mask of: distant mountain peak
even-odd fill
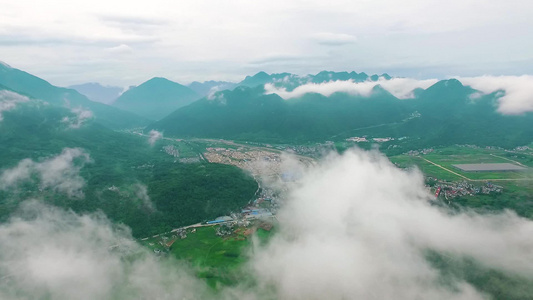
[[[384,73],[379,76],[385,79],[388,80],[390,80],[392,78],[389,74],[385,73]]]
[[[171,82],[175,83],[174,82],[170,80],[163,77],[154,77],[150,79],[145,82],[145,83],[154,82]]]
[[[434,84],[433,87],[453,88],[464,88],[464,86],[459,80],[452,78],[453,79],[449,79],[441,80]]]
[[[152,120],[157,120],[180,107],[187,105],[201,97],[201,96],[188,87],[162,77],[154,77],[134,88],[131,88],[120,95],[111,105],[134,113]]]
[[[271,76],[267,73],[263,71],[261,71],[259,72],[253,76],[253,78],[258,79],[262,78],[267,79],[271,78],[269,77]]]

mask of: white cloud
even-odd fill
[[[163,136],[164,135],[160,132],[155,130],[151,130],[149,133],[149,137],[148,141],[151,146],[153,146],[157,140],[161,139]]]
[[[222,105],[225,105],[227,102],[223,92],[221,92],[221,88],[220,86],[216,86],[212,88],[211,88],[207,96],[206,95],[206,99],[210,101],[214,101]]]
[[[90,110],[79,107],[80,108],[75,108],[71,109],[71,112],[75,115],[71,117],[64,117],[61,122],[68,124],[69,127],[74,129],[78,129],[88,120],[93,118],[93,114]]]
[[[109,48],[106,49],[107,52],[113,54],[117,54],[121,55],[125,54],[129,54],[133,53],[133,49],[129,46],[124,44],[121,44],[121,45]]]
[[[154,211],[155,207],[148,194],[148,190],[146,185],[139,183],[138,183],[134,185],[134,189],[135,195],[142,203],[144,207],[145,208],[149,211]]]
[[[331,81],[318,84],[310,83],[299,86],[292,91],[288,91],[284,88],[278,88],[271,84],[265,84],[265,91],[268,95],[274,93],[285,99],[297,98],[309,93],[318,93],[325,96],[329,96],[337,92],[341,92],[351,94],[353,95],[370,96],[374,87],[379,85],[396,97],[401,99],[412,98],[412,91],[417,88],[426,88],[437,82],[437,79],[419,80],[408,78],[393,78],[389,80],[381,78],[377,81],[355,82],[351,80],[347,81]]]
[[[316,40],[319,44],[333,46],[339,46],[353,43],[358,40],[355,36],[347,34],[339,33],[337,33],[321,32],[316,34],[311,37]]]
[[[84,197],[82,190],[85,185],[85,181],[79,174],[82,167],[87,163],[91,161],[90,156],[80,148],[64,148],[61,154],[38,162],[28,159],[21,160],[14,168],[3,170],[0,174],[0,189],[6,190],[16,188],[20,184],[24,182],[37,180],[41,189],[51,189],[58,192],[64,193],[71,197]]]
[[[533,112],[533,75],[524,75],[520,76],[491,76],[469,77],[457,77],[464,85],[467,85],[486,94],[492,93],[501,90],[505,92],[499,99],[499,104],[498,111],[504,114],[521,114],[527,112]]]
[[[22,204],[22,211],[5,224],[0,225],[0,298],[5,300],[26,299],[53,299],[57,300],[78,299],[82,300],[103,299],[201,299],[209,295],[206,286],[185,271],[184,267],[169,259],[158,259],[133,240],[127,228],[114,225],[101,215],[79,215],[43,205],[36,201],[29,201]]]
[[[280,231],[265,248],[257,247],[251,259],[251,264],[259,283],[275,290],[275,299],[484,299],[484,294],[460,278],[452,278],[450,284],[443,285],[438,271],[425,258],[425,250],[434,250],[453,258],[472,258],[484,266],[525,278],[533,277],[533,222],[509,212],[493,215],[482,215],[467,211],[455,213],[428,203],[432,197],[424,187],[422,174],[417,171],[406,172],[397,168],[383,156],[377,153],[354,150],[341,155],[332,155],[318,166],[311,168],[290,193],[287,201],[278,214]]]
[[[109,1],[95,0],[88,4],[73,0],[70,5],[63,5],[63,1],[53,0],[47,5],[30,0],[18,0],[4,5],[0,13],[0,57],[9,57],[11,65],[42,76],[56,84],[67,86],[73,83],[98,81],[121,86],[136,84],[154,76],[164,76],[179,82],[198,80],[237,80],[265,68],[267,72],[291,72],[301,74],[315,73],[324,69],[365,71],[370,73],[391,72],[402,76],[421,74],[416,76],[430,77],[454,74],[475,75],[483,72],[516,74],[530,70],[533,63],[529,49],[533,47],[533,20],[529,17],[533,8],[532,1],[512,1],[512,5],[498,0],[452,0],[444,2],[437,0],[404,0],[351,1],[339,0],[327,2],[313,0],[304,2],[273,0],[266,5],[252,1],[238,0],[225,3],[214,0],[169,2],[164,0],[155,0],[148,2],[114,1],[115,5],[109,5]],[[274,53],[279,53],[305,59],[296,63],[285,61],[250,65],[246,64]],[[347,44],[343,47],[325,47],[316,42],[315,35],[327,42],[352,39],[342,34],[357,36],[357,43]],[[104,50],[123,44],[136,49],[129,55],[110,55]],[[404,70],[410,70],[410,74],[403,74]]]
[[[29,98],[25,96],[6,90],[0,90],[0,121],[4,120],[3,119],[2,112],[4,111],[8,111],[13,109],[20,103],[24,103],[29,101]]]

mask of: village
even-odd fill
[[[496,185],[490,182],[486,182],[484,185],[478,186],[463,180],[464,181],[458,181],[450,182],[445,180],[441,180],[433,177],[427,177],[427,182],[434,188],[436,197],[443,195],[447,200],[452,199],[456,197],[463,196],[473,196],[479,194],[483,194],[500,193],[504,190],[502,186]]]
[[[156,255],[164,255],[169,252],[172,246],[176,241],[186,239],[191,235],[196,233],[200,228],[207,227],[213,227],[215,231],[215,235],[219,237],[245,237],[250,235],[260,228],[266,231],[270,231],[277,220],[275,214],[279,205],[279,199],[272,190],[267,189],[263,189],[256,199],[238,212],[233,212],[226,216],[221,216],[208,221],[178,228],[172,230],[168,232],[141,239],[141,241],[146,241]]]
[[[217,163],[233,165],[242,169],[249,171],[254,177],[259,176],[275,176],[281,173],[281,153],[259,150],[246,150],[243,148],[234,149],[230,148],[207,148],[204,157],[211,163]]]

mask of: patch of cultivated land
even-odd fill
[[[526,181],[533,180],[533,157],[528,152],[522,153],[518,152],[514,153],[496,149],[457,147],[449,147],[441,149],[436,149],[429,154],[416,156],[400,155],[391,157],[391,161],[395,162],[399,167],[406,167],[415,165],[419,167],[426,175],[446,180],[461,180],[465,179],[474,181],[478,180],[507,181]],[[484,163],[510,163],[529,168],[525,171],[509,172],[465,172],[455,167],[456,164],[481,164]]]
[[[153,250],[160,251],[161,255],[171,255],[176,258],[188,262],[201,278],[205,278],[212,287],[216,287],[218,283],[233,285],[244,278],[240,274],[240,267],[248,260],[247,251],[250,251],[252,244],[252,237],[258,237],[259,242],[266,242],[273,233],[275,229],[267,230],[257,227],[254,223],[250,227],[236,228],[231,235],[223,236],[218,236],[216,233],[218,225],[214,226],[198,227],[192,233],[192,228],[187,230],[187,234],[185,238],[177,237],[171,233],[164,234],[141,241],[144,245]],[[170,248],[164,245],[171,244]],[[254,233],[248,234],[250,230]]]
[[[477,208],[491,211],[505,209],[512,209],[523,217],[533,218],[533,201],[530,196],[533,192],[533,156],[530,151],[507,151],[499,149],[456,147],[439,148],[428,154],[415,156],[405,155],[391,156],[390,160],[398,166],[404,168],[416,166],[427,176],[456,183],[464,181],[475,186],[481,187],[490,182],[503,188],[502,193],[493,193],[489,195],[479,194],[472,196],[454,198],[453,202],[464,207]],[[454,164],[464,164],[467,163],[512,163],[529,168],[525,171],[513,172],[464,172],[452,166]]]

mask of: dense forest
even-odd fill
[[[130,226],[135,236],[139,237],[202,221],[226,214],[243,206],[252,199],[257,189],[257,184],[254,179],[236,167],[224,165],[205,163],[186,164],[177,162],[170,156],[161,151],[162,147],[173,141],[161,140],[151,147],[145,137],[112,131],[94,122],[90,122],[77,129],[70,128],[60,121],[71,114],[67,109],[36,103],[30,103],[8,112],[3,112],[3,119],[0,125],[0,171],[15,168],[22,159],[30,159],[35,162],[41,162],[59,155],[66,148],[81,148],[90,158],[80,169],[80,175],[86,183],[82,191],[85,197],[70,197],[54,190],[40,187],[36,181],[26,180],[17,188],[7,188],[0,192],[0,220],[5,220],[17,207],[20,201],[31,198],[43,199],[58,206],[72,209],[77,212],[95,211],[100,210],[113,220]]]

